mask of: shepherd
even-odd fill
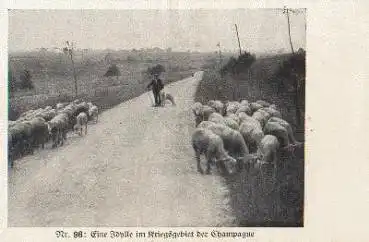
[[[155,72],[153,80],[151,82],[147,87],[149,89],[152,85],[152,89],[155,99],[155,106],[160,106],[161,104],[160,92],[164,87],[164,86],[161,79],[159,79],[159,75],[156,73]],[[165,101],[164,99],[163,101]]]

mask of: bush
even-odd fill
[[[227,73],[238,74],[246,70],[254,63],[256,59],[255,55],[253,55],[250,53],[245,51],[244,53],[240,55],[237,59],[233,57],[231,57],[227,63],[222,67],[220,71],[222,75],[226,74]]]
[[[115,76],[119,77],[117,76],[121,76],[121,73],[119,69],[116,64],[112,64],[104,75],[106,77]]]

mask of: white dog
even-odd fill
[[[169,93],[167,93],[163,90],[161,90],[159,94],[161,99],[161,105],[164,106],[165,106],[165,101],[168,100],[172,103],[173,106],[177,105],[176,104],[174,100],[174,97]]]

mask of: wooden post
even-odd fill
[[[291,33],[290,24],[289,13],[289,9],[287,8],[285,8],[285,12],[287,16],[288,26],[289,40],[291,48],[292,53],[294,53],[293,45],[292,44]]]
[[[238,31],[237,24],[235,24],[236,31],[238,42],[239,47],[240,57],[242,54],[241,47],[239,37]]]

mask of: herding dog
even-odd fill
[[[161,90],[159,94],[160,96],[161,102],[161,106],[165,107],[163,106],[165,106],[165,101],[168,100],[172,103],[173,106],[177,105],[176,104],[174,100],[174,97],[169,93],[167,93],[163,90]]]

